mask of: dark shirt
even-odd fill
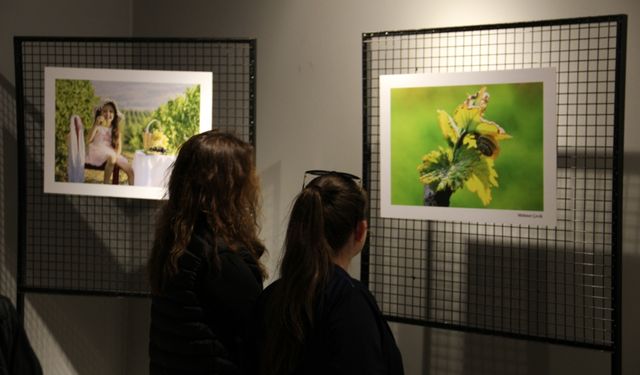
[[[10,300],[4,296],[0,296],[0,375],[11,375],[15,374],[28,375],[42,375],[42,370],[39,362],[33,351],[17,313]]]
[[[328,283],[317,305],[314,325],[305,342],[300,363],[292,374],[373,375],[379,374],[400,375],[404,373],[401,355],[388,325],[383,317],[373,296],[362,283],[352,278],[340,267],[334,266]],[[257,307],[259,315],[266,309],[271,301],[274,289],[278,287],[280,281],[276,281],[263,292]],[[263,338],[262,333],[258,332],[257,350],[259,351]]]
[[[262,289],[262,282],[258,265],[246,250],[233,251],[225,244],[215,240],[212,232],[203,225],[197,225],[188,248],[178,261],[179,272],[167,285],[162,296],[152,296],[150,342],[150,374],[243,374],[242,353],[249,315]],[[207,259],[215,251],[219,260],[219,269],[215,269]]]

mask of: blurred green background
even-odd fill
[[[391,201],[393,205],[423,206],[423,186],[419,181],[418,167],[424,155],[440,146],[448,147],[437,121],[437,109],[443,110],[452,115],[456,107],[462,103],[468,95],[475,93],[484,85],[491,97],[484,118],[500,125],[512,138],[500,142],[500,154],[495,161],[495,168],[498,174],[498,187],[492,190],[492,202],[485,208],[477,195],[463,188],[453,193],[450,203],[451,207],[504,209],[542,211],[544,206],[543,155],[543,82],[482,85],[430,87],[402,88],[391,89],[391,122],[390,126],[391,144]]]

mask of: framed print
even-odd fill
[[[380,182],[381,216],[394,218],[551,226],[556,226],[556,74],[553,68],[502,71],[457,73],[435,73],[380,76]]]
[[[45,193],[148,199],[160,199],[164,197],[169,171],[180,145],[193,135],[211,129],[212,119],[212,72],[97,69],[45,67],[44,182]]]

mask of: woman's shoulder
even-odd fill
[[[282,282],[279,278],[265,287],[261,294],[260,299],[264,301],[271,299],[272,296],[277,289],[278,289]]]
[[[362,288],[364,287],[362,283],[350,276],[347,271],[336,265],[333,265],[329,275],[326,292],[330,295],[337,295],[335,296],[347,295],[361,292]]]
[[[282,292],[281,285],[282,287],[282,279],[277,279],[269,284],[264,288],[260,294],[256,303],[255,310],[261,317],[265,314],[267,310],[271,310],[276,304],[277,306],[279,298],[277,293]]]
[[[350,277],[346,271],[337,266],[333,266],[330,271],[326,286],[323,291],[321,299],[318,308],[322,311],[328,312],[347,304],[353,303],[355,299],[360,300],[360,286],[358,281]]]
[[[332,310],[336,309],[340,310],[344,309],[353,310],[370,309],[374,311],[379,311],[375,298],[364,284],[358,280],[352,277],[343,269],[335,265],[324,293],[323,309]]]

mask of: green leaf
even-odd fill
[[[430,152],[423,157],[422,164],[418,166],[419,181],[437,192],[449,189],[454,192],[464,186],[470,191],[477,194],[485,207],[492,201],[491,189],[498,186],[498,175],[494,165],[494,160],[499,154],[499,146],[498,141],[511,138],[497,123],[488,120],[483,117],[489,101],[489,94],[483,86],[478,92],[467,97],[455,110],[452,117],[443,110],[438,110],[438,123],[441,131],[447,141],[449,147]]]

